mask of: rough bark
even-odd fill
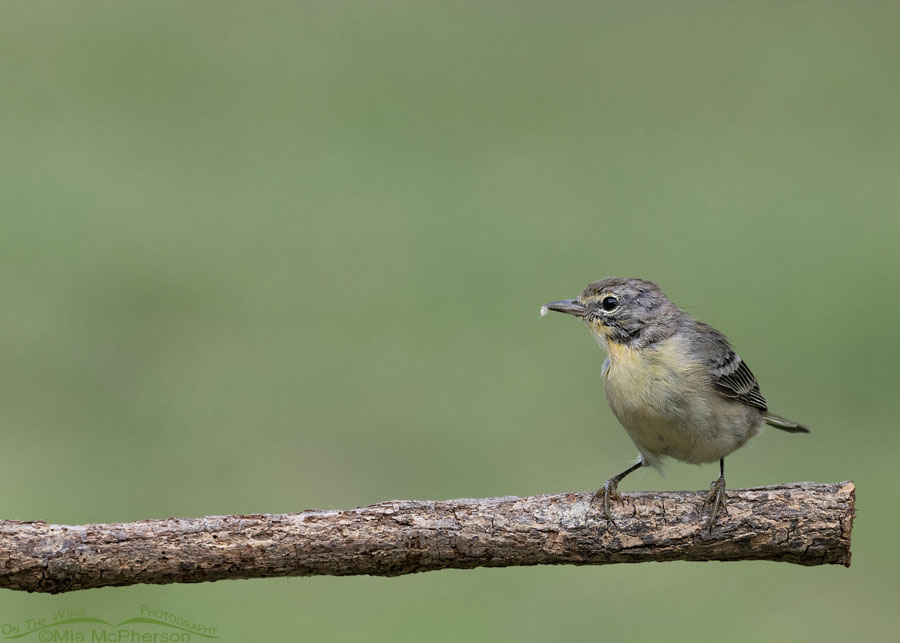
[[[362,574],[388,576],[448,568],[551,564],[597,565],[623,562],[768,560],[808,565],[833,564],[849,565],[855,491],[852,482],[818,484],[809,482],[729,491],[728,513],[720,516],[711,533],[705,527],[704,492],[658,492],[626,494],[614,510],[617,528],[604,521],[586,493],[440,501],[391,501],[351,510],[307,511],[296,514],[225,516],[69,526],[34,522],[0,521],[0,588],[53,593],[107,586],[196,582],[258,577]]]

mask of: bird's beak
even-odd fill
[[[573,300],[565,300],[550,302],[545,305],[546,309],[560,312],[572,315],[583,319],[588,313],[588,309],[576,300],[572,299]]]

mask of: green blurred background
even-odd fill
[[[396,2],[41,2],[5,4],[0,29],[0,377],[0,426],[3,448],[2,517],[71,523],[350,507],[396,498],[438,499],[592,490],[634,458],[635,449],[606,406],[600,387],[601,354],[585,329],[569,318],[536,315],[544,301],[574,296],[590,281],[614,275],[654,278],[681,307],[725,331],[753,368],[773,409],[815,428],[808,438],[770,430],[728,459],[731,487],[804,480],[857,482],[859,499],[851,569],[756,563],[635,565],[446,571],[399,578],[301,578],[103,589],[52,597],[0,591],[0,622],[16,622],[69,606],[115,622],[133,616],[142,603],[217,625],[223,640],[378,641],[467,640],[884,640],[897,634],[899,595],[895,458],[898,450],[897,329],[900,324],[900,7],[894,3],[458,3]],[[671,463],[664,479],[651,470],[629,477],[622,489],[706,489],[717,468]]]

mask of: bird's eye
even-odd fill
[[[610,312],[614,310],[618,307],[619,303],[618,299],[613,296],[606,296],[601,302],[601,306],[604,311]]]

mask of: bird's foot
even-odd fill
[[[727,504],[726,502],[727,496],[725,492],[725,481],[724,476],[721,476],[711,483],[709,492],[702,507],[711,506],[711,511],[707,526],[708,531],[710,532],[720,509],[727,514]]]
[[[615,501],[622,502],[622,498],[617,491],[617,486],[619,481],[615,478],[608,479],[602,488],[597,490],[590,501],[592,505],[598,499],[602,498],[601,512],[603,516],[609,523],[618,528],[617,524],[613,518],[610,509],[610,505],[611,501]]]

